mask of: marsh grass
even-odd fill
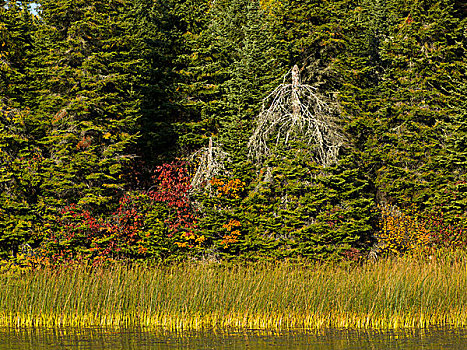
[[[230,267],[203,264],[172,267],[120,267],[92,270],[77,267],[58,270],[41,270],[20,276],[0,275],[0,326],[139,326],[160,327],[173,330],[211,328],[244,328],[267,329],[344,327],[349,328],[421,328],[436,325],[467,326],[467,267],[465,258],[428,261],[388,260],[351,267],[279,265],[238,266]]]

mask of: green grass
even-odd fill
[[[465,259],[427,262],[387,260],[355,267],[315,266],[303,267],[283,264],[271,265],[226,267],[200,264],[174,267],[132,268],[119,267],[91,271],[84,268],[69,268],[58,271],[41,270],[20,276],[0,275],[0,326],[146,326],[173,329],[188,329],[238,327],[269,329],[302,327],[309,328],[338,327],[367,328],[390,328],[423,327],[435,325],[467,326],[467,264]]]

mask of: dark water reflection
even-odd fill
[[[74,349],[100,349],[198,349],[248,349],[252,350],[267,349],[419,349],[467,349],[467,329],[436,328],[424,330],[390,331],[371,331],[341,330],[332,329],[320,331],[283,331],[279,332],[250,330],[244,331],[216,332],[212,331],[200,332],[180,332],[148,331],[137,329],[116,330],[98,328],[80,329],[22,329],[0,328],[0,350],[31,349],[37,350]]]

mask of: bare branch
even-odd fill
[[[209,189],[211,185],[210,181],[217,176],[221,175],[225,170],[224,164],[228,157],[228,154],[222,150],[221,145],[215,143],[210,136],[208,147],[203,147],[192,155],[191,159],[198,163],[198,166],[192,180],[191,185],[194,190],[198,190],[203,187]]]
[[[262,109],[256,120],[256,127],[248,143],[249,155],[259,163],[272,154],[269,146],[275,139],[275,146],[281,143],[286,145],[292,141],[303,141],[309,146],[314,159],[324,167],[336,162],[339,149],[344,144],[344,137],[337,124],[337,110],[325,102],[324,98],[312,86],[301,84],[298,67],[294,66],[292,70],[292,84],[281,84],[269,95],[264,99]]]

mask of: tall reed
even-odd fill
[[[309,328],[337,327],[372,328],[426,327],[433,325],[467,326],[467,267],[465,259],[424,262],[416,261],[388,260],[354,267],[271,265],[225,267],[209,265],[187,265],[175,267],[115,267],[111,269],[90,270],[85,268],[70,268],[56,271],[42,270],[20,276],[0,276],[0,326],[147,326],[171,329],[188,329],[238,327],[269,329],[302,327]]]

